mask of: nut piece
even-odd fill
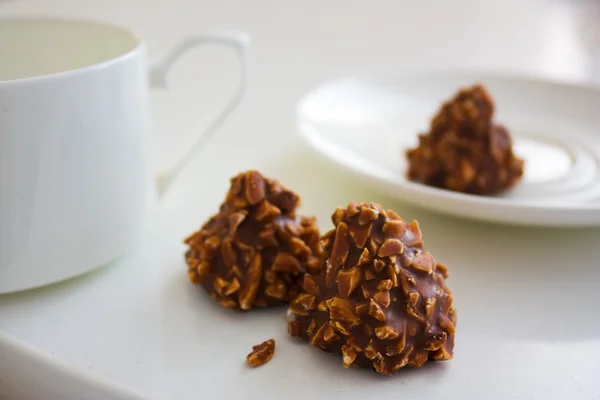
[[[387,211],[377,204],[351,203],[345,208],[340,208],[331,216],[335,227],[323,236],[323,267],[320,272],[305,274],[303,291],[290,305],[288,309],[291,320],[288,325],[290,335],[305,340],[324,351],[340,354],[344,368],[352,366],[367,367],[383,375],[391,375],[405,367],[420,367],[429,360],[450,360],[453,356],[456,312],[452,305],[452,295],[445,283],[448,272],[446,266],[437,263],[434,257],[423,248],[423,240],[417,221],[407,223],[392,211]]]
[[[247,355],[246,360],[251,367],[255,367],[260,366],[266,363],[271,360],[274,354],[275,348],[275,339],[270,339],[260,344],[252,347],[252,352]]]
[[[188,237],[185,241],[189,248],[184,257],[188,267],[187,275],[192,284],[201,285],[216,302],[226,308],[245,310],[291,302],[301,291],[304,280],[305,272],[317,273],[321,267],[320,260],[319,232],[315,217],[296,217],[296,208],[300,203],[299,197],[276,181],[264,177],[257,171],[250,170],[231,179],[231,187],[219,211],[203,224],[199,230]],[[306,283],[310,288],[310,280]]]
[[[444,103],[433,119],[428,133],[419,135],[419,146],[408,150],[406,154],[409,166],[407,173],[408,179],[428,185],[478,195],[492,195],[512,187],[517,184],[523,175],[524,161],[513,154],[511,137],[504,127],[493,122],[494,104],[487,90],[480,83],[471,87],[462,89],[449,101]]]

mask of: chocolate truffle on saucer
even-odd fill
[[[428,133],[420,135],[418,147],[407,150],[408,169],[407,176],[409,180],[454,191],[480,195],[492,195],[513,187],[523,177],[524,161],[513,154],[511,135],[504,126],[494,123],[494,103],[488,91],[480,84],[458,91],[453,99],[443,104],[437,115],[433,119]]]

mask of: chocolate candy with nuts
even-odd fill
[[[300,203],[300,197],[276,181],[263,177],[259,172],[250,170],[231,179],[230,189],[218,212],[209,219],[200,229],[185,240],[189,248],[185,256],[188,267],[188,277],[195,284],[199,284],[223,307],[242,310],[287,303],[296,297],[301,290],[304,272],[317,273],[320,267],[318,255],[319,245],[319,233],[316,219],[312,217],[296,217],[296,210]]]
[[[448,275],[446,267],[436,261],[432,255],[424,250],[421,232],[416,221],[407,223],[391,210],[386,211],[378,204],[350,204],[345,209],[338,208],[332,217],[335,228],[322,237],[325,268],[318,274],[307,274],[304,279],[303,292],[289,306],[288,330],[291,335],[308,341],[324,351],[341,354],[344,366],[370,367],[382,375],[392,375],[405,366],[419,367],[429,360],[450,360],[453,356],[456,319],[456,312],[452,305],[452,295],[445,282]]]
[[[429,133],[420,135],[418,147],[407,150],[408,167],[407,178],[413,181],[454,191],[480,195],[492,195],[514,186],[523,176],[524,161],[513,154],[511,137],[504,127],[493,122],[494,104],[488,92],[483,86],[478,84],[458,92],[453,99],[443,104],[437,115],[432,120]]]

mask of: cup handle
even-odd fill
[[[247,71],[246,52],[249,42],[249,36],[243,32],[234,31],[230,32],[217,32],[188,37],[177,44],[164,58],[150,69],[149,75],[151,88],[166,89],[166,77],[173,64],[191,49],[207,44],[221,44],[233,48],[238,56],[240,67],[240,77],[237,89],[228,104],[198,135],[198,139],[173,167],[159,174],[157,178],[157,188],[159,196],[163,195],[177,176],[197,154],[206,142],[231,113],[236,109],[242,98],[246,87]]]

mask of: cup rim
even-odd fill
[[[0,80],[0,88],[7,86],[14,85],[66,78],[96,71],[104,69],[116,64],[134,57],[141,49],[145,48],[145,42],[141,36],[133,30],[117,24],[110,22],[101,21],[89,18],[72,17],[52,16],[41,16],[29,15],[25,16],[17,15],[4,15],[0,17],[0,24],[4,21],[43,22],[70,23],[75,23],[95,26],[109,29],[118,30],[130,36],[135,41],[135,45],[130,49],[122,54],[90,65],[69,69],[62,71],[20,78],[5,80]]]

